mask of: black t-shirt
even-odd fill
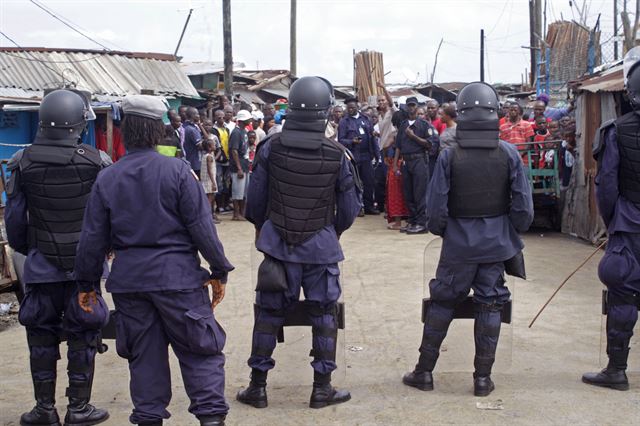
[[[241,167],[243,172],[249,172],[248,143],[248,138],[246,130],[236,126],[230,135],[229,140],[230,171],[233,173],[237,173],[237,166],[232,154],[233,149],[237,151]]]

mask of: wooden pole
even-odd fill
[[[194,9],[192,8],[191,8],[188,15],[181,34],[177,45],[174,54],[174,58],[175,56],[177,61],[177,57],[178,51],[179,49],[185,33],[190,20],[190,18]]]
[[[223,29],[224,51],[224,83],[225,95],[231,99],[233,95],[233,69],[232,46],[231,15],[231,0],[223,0],[222,4],[223,6]]]
[[[290,14],[290,71],[291,75],[297,75],[297,41],[296,37],[297,5],[297,0],[290,0],[290,5],[291,7]]]
[[[613,23],[614,47],[614,60],[618,61],[618,43],[617,39],[618,33],[618,0],[614,0],[613,3],[614,10],[613,13]]]
[[[530,71],[529,82],[532,87],[535,83],[535,74],[536,64],[535,49],[533,49],[536,45],[536,41],[534,33],[535,31],[535,11],[534,4],[535,0],[529,0],[529,14],[530,36]]]
[[[433,69],[430,78],[430,84],[429,97],[432,97],[434,78],[436,70],[439,52],[442,44],[443,42],[443,38],[441,38],[441,39],[438,46],[435,57]]]
[[[484,29],[481,29],[480,32],[480,81],[483,82],[485,81],[484,64]]]

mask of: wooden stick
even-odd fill
[[[575,270],[569,274],[551,296],[538,312],[531,322],[528,326],[530,329],[540,315],[560,290],[578,270],[579,270],[603,247],[604,247],[608,240],[605,240],[596,248],[594,252],[589,255]]]

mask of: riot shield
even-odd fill
[[[607,367],[609,359],[607,353],[607,317],[609,309],[609,306],[607,298],[608,292],[606,288],[602,290],[601,326],[600,333],[600,339],[599,362],[602,368]],[[636,355],[634,359],[634,354],[638,354],[640,350],[640,344],[636,336],[638,326],[636,324],[636,329],[630,343],[630,353],[628,363],[627,372],[636,372],[640,371],[640,365],[637,361],[639,359]]]
[[[304,289],[301,289],[298,303],[288,308],[285,317],[285,325],[279,331],[277,337],[277,344],[272,356],[277,362],[269,377],[269,383],[292,386],[297,386],[310,383],[313,376],[313,370],[310,364],[313,359],[311,355],[312,345],[312,329],[310,320],[304,304]],[[338,335],[336,341],[336,363],[338,368],[332,373],[332,384],[341,385],[346,378],[345,327],[345,317],[346,311],[343,291],[338,302],[337,320],[338,326]],[[254,247],[251,252],[251,278],[252,291],[256,288],[258,280],[258,270],[264,259],[264,254],[260,252]],[[344,264],[339,264],[340,273],[339,280],[341,288],[344,289]],[[257,305],[254,304],[254,314],[253,319],[255,320]]]
[[[473,290],[471,290],[467,298],[458,304],[454,310],[454,318],[449,327],[447,335],[442,344],[435,371],[462,372],[474,371],[474,357],[475,353],[474,332],[474,321]],[[505,284],[511,292],[511,300],[502,310],[502,323],[493,371],[505,372],[511,367],[512,359],[513,335],[513,318],[512,313],[515,294],[515,279],[505,274]],[[440,257],[442,246],[442,238],[436,238],[428,243],[424,251],[423,286],[422,323],[424,323],[431,301],[429,283],[435,276]]]

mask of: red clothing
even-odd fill
[[[530,122],[520,119],[518,122],[514,123],[509,120],[500,126],[499,138],[513,144],[528,142],[533,135],[534,137],[534,131]]]
[[[122,139],[122,136],[119,128],[114,126],[112,133],[112,150],[111,159],[115,162],[124,156],[126,152]],[[107,141],[107,137],[106,130],[102,130],[96,127],[95,132],[96,148],[105,152],[108,153]]]
[[[531,118],[527,121],[531,122],[533,130],[537,130],[537,127],[535,123],[535,117],[533,118]],[[546,117],[546,122],[549,123],[552,121],[554,121],[550,118]]]
[[[505,117],[500,118],[499,122],[499,126],[501,126],[506,122],[507,118],[507,116],[503,116]]]
[[[541,144],[536,144],[535,146],[536,152],[538,156],[538,168],[545,168],[545,158],[544,160],[545,152],[543,142],[547,141],[552,139],[550,132],[548,131],[543,135],[536,133],[534,137],[534,142],[541,142]]]
[[[403,189],[403,175],[396,175],[393,171],[393,158],[387,158],[385,161],[388,167],[387,177],[386,196],[387,219],[389,223],[394,222],[396,218],[405,218],[409,216],[408,208],[405,201]],[[403,160],[399,160],[400,165]]]
[[[445,123],[439,118],[437,118],[431,122],[432,126],[438,131],[438,134],[442,134],[447,127]]]

